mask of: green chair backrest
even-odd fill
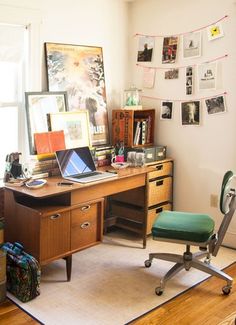
[[[228,192],[229,193],[231,189],[230,184],[231,181],[234,176],[234,173],[231,171],[227,171],[224,176],[223,179],[221,188],[220,203],[220,209],[223,215],[227,213],[229,209],[229,205],[230,199],[228,196]]]

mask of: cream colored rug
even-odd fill
[[[123,325],[172,298],[208,277],[202,272],[192,269],[187,273],[184,269],[168,283],[162,296],[156,296],[155,287],[159,285],[159,280],[173,264],[165,261],[155,260],[150,268],[144,268],[144,262],[148,257],[149,252],[167,252],[182,253],[185,246],[158,242],[148,238],[146,249],[142,249],[141,240],[134,235],[121,232],[114,232],[105,236],[103,243],[80,252],[73,255],[71,282],[66,282],[65,261],[61,260],[54,262],[42,269],[41,295],[27,303],[22,303],[11,295],[7,295],[23,309],[45,324],[52,325]],[[213,259],[212,263],[220,268],[224,268],[236,260],[236,251],[222,247],[217,257]],[[222,286],[226,283],[222,280]],[[218,291],[221,292],[221,286]]]

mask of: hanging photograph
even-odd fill
[[[104,74],[102,47],[85,46],[51,43],[45,43],[46,58],[48,85],[50,91],[67,91],[68,97],[68,105],[70,111],[81,109],[85,109],[89,111],[90,132],[91,130],[92,145],[100,145],[109,143],[108,117],[106,99],[105,79]]]
[[[152,57],[154,45],[154,41],[155,41],[154,37],[144,36],[139,36],[138,52],[137,57],[137,61],[139,62],[143,61],[147,62],[151,62],[152,61]]]
[[[216,88],[216,83],[217,67],[217,63],[215,62],[211,63],[208,63],[202,64],[198,66],[198,86],[199,90],[203,90],[214,89]]]
[[[74,148],[78,147],[89,146],[91,145],[90,136],[88,111],[84,110],[78,110],[78,111],[59,113],[54,113],[50,114],[50,122],[51,130],[54,131],[64,130],[65,143],[66,149]]]
[[[179,69],[172,69],[165,71],[165,79],[178,79],[179,77]]]
[[[143,87],[146,88],[153,88],[154,86],[155,80],[156,70],[151,68],[144,68],[143,71]]]
[[[181,105],[181,119],[182,125],[196,125],[196,126],[200,125],[200,101],[189,101],[187,102],[182,102]]]
[[[208,38],[210,41],[216,39],[223,37],[224,35],[223,29],[221,24],[219,23],[212,25],[207,28],[207,32]]]
[[[199,57],[201,54],[201,33],[200,31],[198,32],[189,33],[184,35],[183,35],[182,39],[183,51],[183,58],[188,58]]]
[[[224,113],[226,110],[225,99],[223,95],[219,96],[218,96],[210,98],[205,100],[205,102],[207,109],[208,114],[211,115],[220,113]]]
[[[67,111],[68,109],[67,96],[66,92],[25,92],[26,115],[28,132],[30,154],[36,154],[36,150],[34,140],[34,133],[47,132],[48,130],[48,114],[52,113],[63,112]]]
[[[193,66],[187,66],[186,69],[185,73],[186,81],[186,95],[192,95],[193,93]]]
[[[178,42],[178,37],[164,37],[163,41],[162,58],[162,63],[175,63],[176,59]]]
[[[173,107],[173,102],[169,101],[163,101],[161,102],[160,115],[160,119],[163,120],[170,120],[172,119]]]

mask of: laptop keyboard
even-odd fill
[[[94,172],[92,173],[88,173],[75,176],[72,177],[78,179],[82,178],[91,177],[92,176],[99,175],[102,173],[98,172]]]

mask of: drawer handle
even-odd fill
[[[85,211],[90,209],[92,207],[90,205],[86,205],[86,206],[81,207],[81,211]]]
[[[156,168],[158,170],[162,170],[163,169],[163,165],[157,165]]]
[[[163,185],[163,180],[158,181],[156,182],[156,186],[160,186]]]
[[[163,208],[161,207],[156,209],[156,213],[159,213],[163,211]]]
[[[90,225],[90,222],[87,221],[83,223],[80,225],[80,228],[85,229],[89,227],[90,227],[91,223]]]
[[[51,218],[49,219],[54,220],[61,217],[61,214],[56,214],[49,217]]]

